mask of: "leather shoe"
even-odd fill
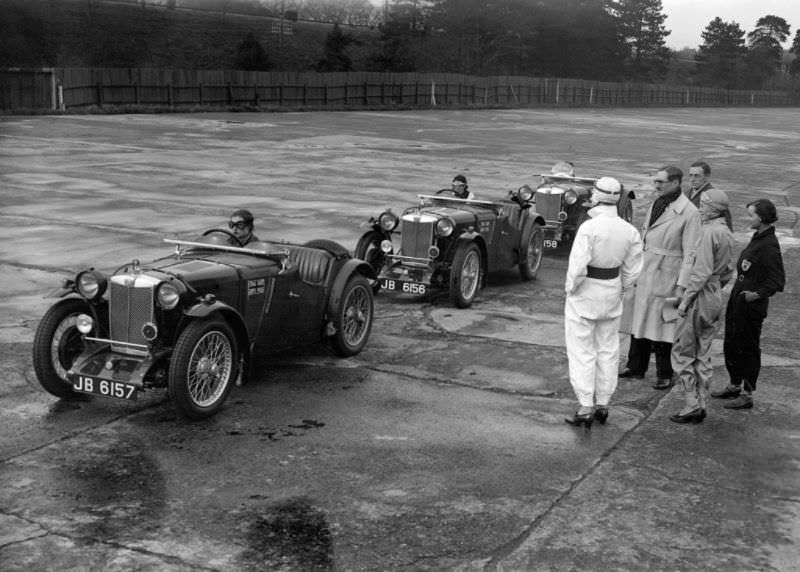
[[[605,424],[607,420],[609,412],[608,407],[598,406],[594,413],[594,419],[598,421],[601,424]]]
[[[619,371],[618,378],[644,379],[644,374],[635,372],[630,368],[626,367],[620,373]]]
[[[587,429],[590,429],[592,424],[594,420],[594,415],[592,412],[584,414],[580,414],[576,412],[573,417],[565,418],[565,422],[571,425],[576,426],[585,425]]]
[[[730,409],[749,409],[753,408],[753,399],[751,395],[743,394],[738,397],[729,403],[725,404],[723,408]]]
[[[670,416],[669,419],[674,422],[683,424],[688,423],[693,423],[697,424],[702,422],[706,416],[705,410],[699,408],[682,415],[679,413]]]
[[[741,392],[740,386],[729,385],[721,390],[717,391],[713,391],[710,393],[711,397],[721,399],[731,399],[739,396]]]
[[[672,378],[659,378],[653,388],[659,390],[663,390],[671,388],[673,384]]]

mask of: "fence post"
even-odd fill
[[[302,88],[303,100],[303,104],[306,105],[308,104],[308,93],[307,84],[303,84]]]
[[[385,105],[385,83],[383,80],[380,85],[380,97],[381,105]]]
[[[282,84],[277,86],[278,96],[278,105],[282,107],[283,105],[283,88]]]
[[[140,95],[139,84],[135,83],[133,87],[134,87],[134,99],[136,105],[140,104]]]
[[[323,99],[324,97],[324,105],[327,106],[329,102],[329,87],[327,81],[324,86]]]
[[[432,106],[436,106],[435,91],[435,82],[431,81],[431,90],[430,103]]]
[[[345,83],[344,86],[344,104],[346,107],[349,103],[349,84]]]
[[[171,108],[173,105],[173,100],[174,102],[173,93],[173,86],[170,82],[167,87],[168,95],[168,104]]]
[[[363,102],[365,106],[368,106],[369,102],[368,97],[368,91],[369,85],[366,81],[363,86],[364,92],[363,98],[364,100]]]
[[[233,92],[233,88],[231,83],[227,83],[227,95],[228,105],[232,105],[234,103]]]
[[[97,104],[101,107],[103,106],[103,90],[102,81],[98,81],[96,85]]]

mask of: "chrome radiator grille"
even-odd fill
[[[142,327],[145,323],[154,321],[154,289],[160,281],[144,275],[119,275],[112,277],[110,281],[109,304],[110,336],[113,341],[137,344],[148,345],[142,333]],[[140,354],[143,350],[120,344],[115,345],[112,341],[112,349],[119,352]]]
[[[401,248],[401,252],[403,256],[419,258],[428,258],[428,251],[433,243],[434,225],[438,219],[434,217],[422,215],[407,215],[402,217],[401,222],[401,233],[402,237]]]
[[[549,188],[545,188],[536,190],[535,201],[535,208],[537,213],[543,216],[546,221],[550,222],[554,222],[558,221],[558,215],[562,208],[562,201],[563,193],[562,191]]]

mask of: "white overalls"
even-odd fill
[[[623,290],[632,287],[642,269],[642,239],[637,229],[619,217],[614,204],[599,204],[588,211],[591,218],[582,224],[577,231],[570,254],[566,280],[565,327],[566,349],[569,362],[570,382],[582,408],[607,405],[617,386],[619,353],[619,327],[622,310]]]

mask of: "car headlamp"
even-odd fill
[[[81,334],[88,335],[92,330],[94,326],[94,321],[92,317],[86,314],[78,314],[76,321],[76,326]]]
[[[534,195],[534,191],[528,185],[524,185],[519,188],[517,195],[520,201],[525,202],[529,202],[533,199]]]
[[[578,196],[575,191],[570,189],[564,193],[564,200],[566,204],[571,205],[575,204],[578,200]]]
[[[454,224],[452,220],[445,218],[443,218],[438,220],[436,224],[436,232],[438,236],[445,237],[450,236],[453,232],[454,228]]]
[[[166,310],[170,310],[176,307],[180,300],[182,289],[172,282],[162,282],[159,286],[157,292],[157,300],[159,305]]]
[[[391,253],[393,249],[393,245],[392,241],[388,240],[383,240],[380,244],[380,248],[383,253],[387,254]]]
[[[386,211],[380,215],[378,221],[381,228],[388,232],[393,231],[397,227],[399,220],[395,214],[390,211]]]
[[[93,270],[80,272],[77,276],[75,281],[79,294],[87,299],[92,300],[100,298],[106,290],[107,286],[107,279],[101,272]]]

